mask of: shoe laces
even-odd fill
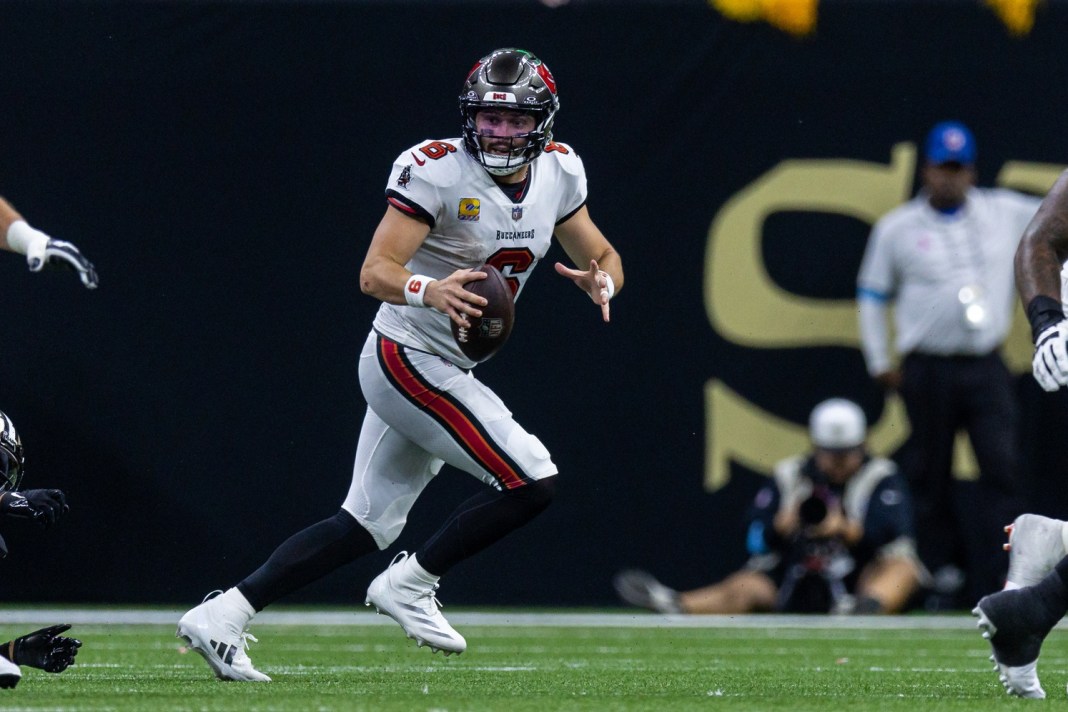
[[[429,615],[436,615],[443,606],[436,596],[436,592],[440,586],[440,582],[430,583],[411,576],[403,576],[393,585],[400,584],[397,588],[408,589],[412,595],[411,602],[421,608]],[[395,556],[390,567],[397,565],[410,556],[405,550]]]
[[[217,589],[210,592],[202,599],[202,603],[205,603],[214,598],[225,592],[221,589]]]
[[[258,639],[247,630],[242,632],[239,636],[244,650],[250,650],[250,645],[249,641],[258,642]]]
[[[422,606],[430,615],[436,615],[443,606],[437,597],[436,592],[439,587],[439,583],[434,583],[428,588],[418,591],[415,598],[415,603]]]

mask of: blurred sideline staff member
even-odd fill
[[[92,289],[98,287],[98,277],[94,267],[72,243],[54,239],[44,233],[30,226],[5,198],[0,197],[0,248],[26,256],[29,269],[33,272],[39,272],[46,264],[69,267],[74,270],[87,288]]]
[[[4,413],[0,413],[0,516],[33,521],[46,528],[51,526],[57,518],[68,511],[64,493],[57,489],[42,489],[17,491],[24,472],[24,452],[21,440],[12,422]],[[61,672],[73,663],[81,641],[59,635],[72,627],[68,624],[59,624],[42,629],[0,645],[0,688],[14,688],[21,678],[21,664],[56,673]],[[0,536],[0,557],[5,557],[8,552],[6,545]]]
[[[869,613],[901,611],[918,589],[924,573],[915,552],[911,506],[907,485],[892,461],[869,455],[866,448],[866,419],[858,404],[838,397],[818,404],[810,415],[811,453],[782,460],[774,469],[774,482],[758,491],[750,514],[747,547],[751,557],[746,567],[714,585],[682,592],[668,588],[644,570],[621,571],[613,582],[623,601],[663,613],[726,614],[760,611]]]
[[[963,562],[966,570],[969,602],[1003,586],[1006,558],[990,555],[1000,543],[1002,527],[1023,509],[1018,470],[1018,412],[1013,379],[998,351],[1009,333],[1014,307],[1012,260],[1022,232],[1037,209],[1039,199],[1007,190],[976,188],[976,142],[967,126],[953,121],[936,124],[927,138],[919,195],[878,220],[871,234],[858,277],[859,325],[868,372],[886,389],[900,389],[911,425],[911,436],[903,453],[902,468],[915,499],[918,548],[922,561],[937,576]],[[952,455],[957,430],[966,427],[981,470],[976,502],[963,502],[952,481]],[[895,304],[896,351],[903,357],[900,371],[892,366],[888,348],[887,307]]]

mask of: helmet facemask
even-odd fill
[[[514,173],[537,158],[552,139],[551,127],[553,117],[540,110],[532,111],[516,107],[480,103],[470,103],[464,107],[464,131],[465,147],[483,166],[492,175],[502,176]],[[491,138],[496,142],[508,141],[511,147],[506,154],[487,151],[483,146],[482,138],[492,136],[479,132],[476,118],[479,112],[488,109],[502,109],[521,112],[532,116],[536,123],[534,130],[526,133],[508,137],[495,135]]]
[[[12,491],[17,490],[21,482],[24,470],[24,452],[21,440],[11,421],[4,413],[0,412],[0,491]]]
[[[552,139],[552,127],[559,105],[554,78],[545,65],[528,51],[516,49],[501,49],[493,52],[479,61],[468,75],[459,100],[463,122],[463,137],[466,150],[491,174],[501,176],[514,173],[537,158]],[[511,138],[512,149],[506,155],[487,152],[483,147],[475,118],[480,111],[490,109],[521,112],[533,116],[536,123],[534,131]]]

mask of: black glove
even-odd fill
[[[78,650],[82,644],[79,640],[58,635],[72,628],[70,624],[59,624],[47,628],[41,629],[4,644],[0,648],[0,654],[17,665],[24,665],[44,670],[51,673],[60,673],[73,663]]]
[[[16,220],[8,229],[8,243],[18,252],[26,254],[28,268],[33,272],[37,272],[47,265],[63,266],[74,270],[86,287],[92,289],[98,287],[98,277],[94,267],[73,244],[62,240],[53,239],[41,231],[31,227],[24,220]]]
[[[34,489],[17,492],[6,492],[0,495],[0,515],[12,516],[18,518],[31,519],[46,528],[52,525],[60,515],[70,510],[66,502],[64,493],[58,489]]]
[[[40,271],[45,265],[66,267],[76,272],[84,285],[90,289],[95,289],[98,285],[98,276],[93,264],[82,255],[78,248],[69,242],[50,238],[45,245],[42,254],[27,253],[30,270],[34,272]]]

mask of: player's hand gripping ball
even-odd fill
[[[514,302],[511,289],[504,277],[498,269],[488,264],[482,264],[475,271],[488,273],[485,280],[474,280],[465,284],[465,289],[486,299],[489,303],[481,309],[482,317],[469,317],[470,328],[462,328],[453,321],[451,325],[453,335],[461,351],[469,358],[477,362],[484,362],[494,355],[508,339],[514,323]]]

